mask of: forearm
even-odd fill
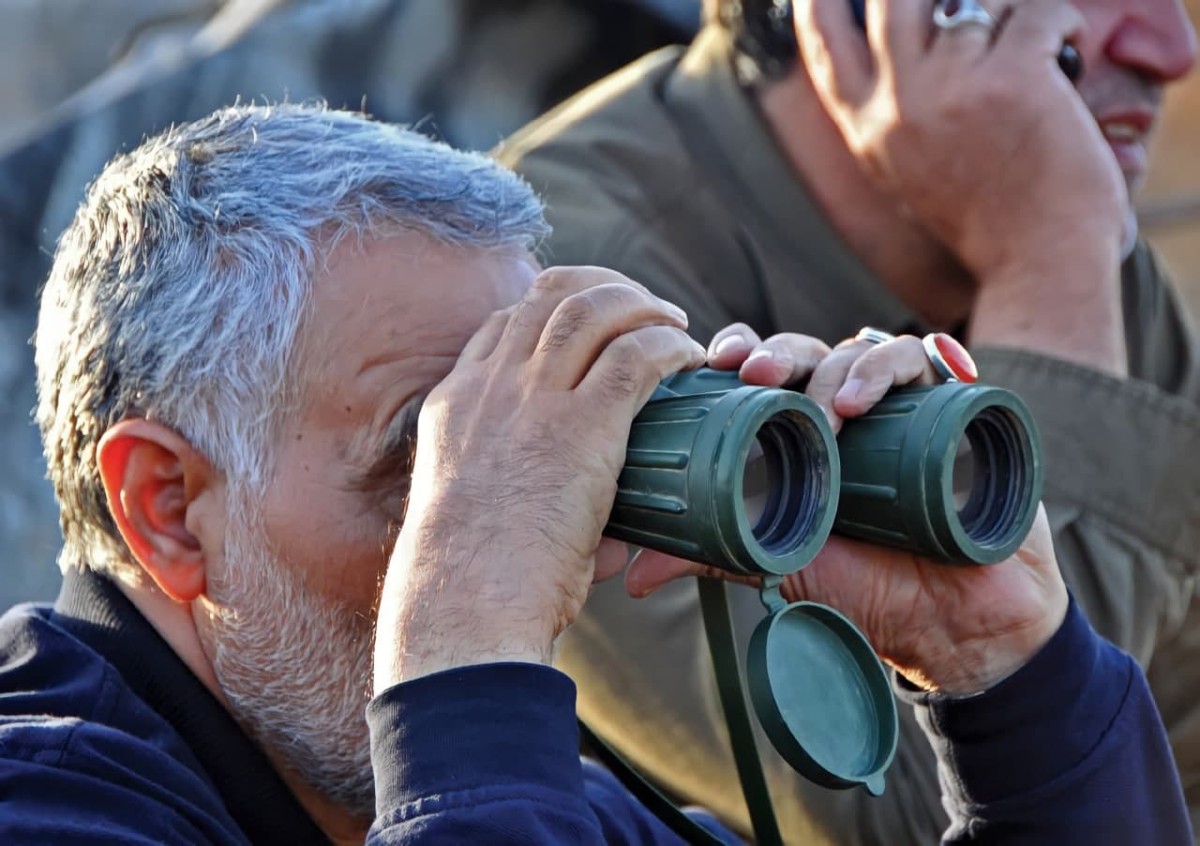
[[[1179,782],[1159,717],[1141,672],[1131,659],[1094,634],[1077,608],[1073,608],[1062,628],[1033,660],[1007,680],[977,697],[956,698],[903,691],[899,694],[916,705],[919,719],[937,753],[951,824],[943,842],[954,844],[1075,843],[1191,845],[1192,837]]]
[[[1018,348],[1079,364],[1122,379],[1129,374],[1120,285],[1119,259],[1115,251],[1084,242],[1079,249],[1058,249],[1053,255],[1030,254],[1012,257],[1003,268],[980,280],[977,300],[970,319],[969,340],[972,346],[994,346]]]

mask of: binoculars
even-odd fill
[[[734,373],[701,368],[665,379],[633,422],[625,462],[606,535],[742,575],[785,575],[801,569],[817,554],[831,532],[905,550],[947,563],[990,564],[1009,558],[1022,543],[1035,517],[1043,478],[1038,437],[1030,411],[1016,395],[998,387],[952,382],[932,387],[903,387],[892,390],[864,416],[846,421],[837,439],[821,409],[805,395],[793,390],[744,385]]]
[[[763,577],[760,595],[768,613],[754,631],[747,648],[746,689],[769,742],[793,768],[818,784],[833,788],[861,787],[878,796],[898,744],[898,718],[887,674],[863,634],[837,610],[814,602],[785,603],[778,589],[781,577],[800,570],[816,556],[831,532],[902,549],[942,562],[979,565],[1000,562],[1017,551],[1035,519],[1043,478],[1038,436],[1030,412],[1015,394],[996,387],[959,383],[893,389],[863,417],[845,421],[837,439],[821,409],[808,396],[790,389],[745,386],[734,373],[701,368],[665,379],[634,421],[606,535],[738,574]],[[721,582],[701,580],[701,607],[736,762],[760,838],[774,826],[773,817],[749,797],[765,792],[750,727],[737,676],[737,653]]]

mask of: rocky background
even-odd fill
[[[57,588],[57,516],[30,413],[34,400],[32,352],[28,344],[35,322],[37,294],[58,234],[69,221],[86,185],[113,153],[174,122],[196,118],[239,97],[269,100],[324,98],[334,105],[365,108],[382,119],[419,124],[457,145],[482,149],[589,82],[662,44],[687,40],[698,18],[696,0],[0,0],[0,316],[0,610],[19,600],[52,598]],[[1143,229],[1162,250],[1193,307],[1200,313],[1200,74],[1174,92],[1156,154],[1155,172],[1143,200]],[[1200,0],[1188,0],[1194,20],[1200,21]]]

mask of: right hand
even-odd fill
[[[555,638],[575,619],[594,580],[620,572],[628,559],[625,544],[601,538],[615,495],[632,420],[663,377],[704,363],[705,349],[687,336],[685,313],[618,273],[600,268],[552,268],[539,275],[521,303],[490,318],[469,342],[448,377],[430,393],[421,411],[407,512],[385,578],[377,626],[375,671],[377,691],[404,680],[457,666],[507,660],[549,662]]]
[[[981,283],[1048,250],[1057,260],[1084,246],[1104,245],[1115,257],[1120,251],[1129,203],[1123,176],[1091,113],[1055,61],[1061,44],[1080,35],[1084,19],[1067,0],[981,0],[1001,23],[993,34],[977,25],[946,32],[931,26],[931,4],[922,0],[868,0],[868,38],[854,26],[846,0],[794,0],[795,23],[801,57],[824,107],[869,175],[904,202],[913,213],[954,251]]]

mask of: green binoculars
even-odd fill
[[[734,373],[701,368],[666,379],[633,422],[626,459],[606,534],[621,540],[741,574],[786,575],[806,566],[823,546],[830,531],[950,563],[989,564],[1009,558],[1022,543],[1036,515],[1043,478],[1038,436],[1030,411],[1014,393],[993,386],[952,382],[932,387],[897,387],[862,417],[846,421],[837,438],[818,405],[795,390],[744,385]]]

